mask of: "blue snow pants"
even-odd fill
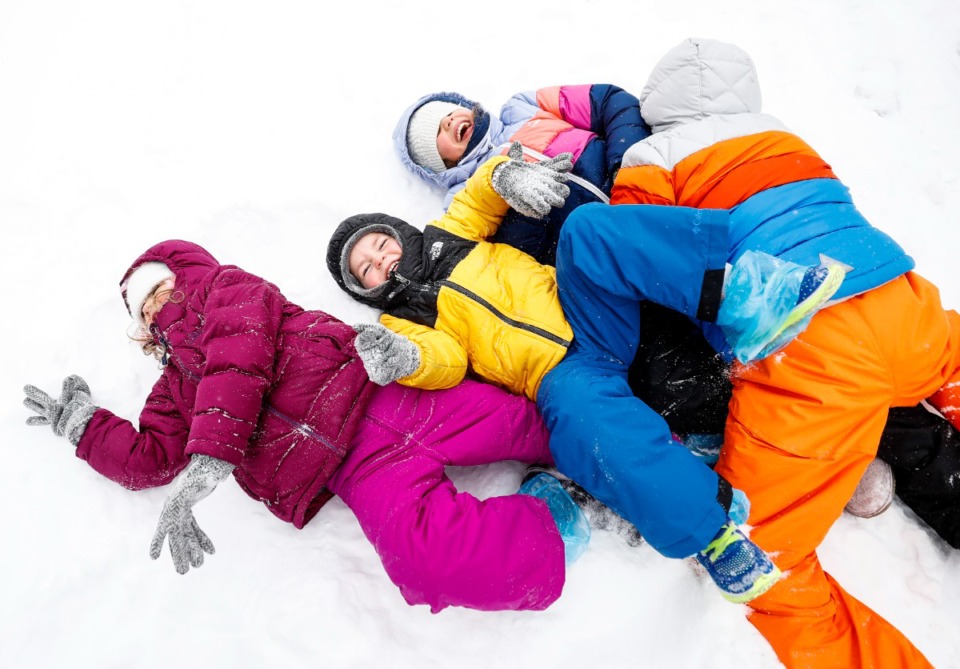
[[[557,278],[561,303],[575,338],[564,360],[546,375],[538,391],[538,405],[550,432],[550,448],[559,469],[635,525],[650,545],[667,557],[682,558],[701,551],[715,536],[728,516],[718,500],[719,476],[673,438],[664,419],[631,393],[626,374],[639,342],[641,300],[647,299],[695,318],[708,319],[716,312],[728,249],[728,211],[647,205],[617,205],[587,204],[572,213],[561,230],[557,255]]]

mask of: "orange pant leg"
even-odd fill
[[[771,446],[745,431],[743,424],[732,422],[727,427],[726,441],[717,470],[736,487],[746,491],[751,501],[751,538],[771,555],[786,576],[767,593],[752,602],[750,620],[767,639],[784,665],[790,669],[856,668],[889,669],[900,667],[921,668],[930,666],[920,652],[896,628],[840,587],[821,567],[815,549],[841,511],[872,457],[854,453],[840,460],[809,459]],[[735,451],[727,446],[736,443]]]
[[[751,621],[767,638],[786,667],[930,667],[923,655],[893,626],[849,594],[822,570],[815,550],[851,496],[867,464],[874,458],[889,407],[914,403],[936,391],[960,369],[960,331],[954,315],[943,311],[935,288],[920,277],[909,274],[886,285],[820,312],[792,345],[767,360],[737,368],[727,432],[717,471],[750,496],[752,539],[771,554],[786,577],[752,605]]]

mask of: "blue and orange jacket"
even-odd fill
[[[730,263],[747,250],[763,251],[803,265],[817,265],[822,254],[852,267],[834,299],[842,299],[874,288],[914,268],[913,260],[887,235],[870,224],[856,208],[846,187],[839,181],[830,166],[808,144],[789,131],[777,118],[760,113],[761,97],[755,69],[751,58],[736,46],[710,40],[687,40],[669,52],[657,65],[641,95],[641,109],[654,134],[627,150],[610,199],[614,204],[637,203],[723,209],[731,211]]]

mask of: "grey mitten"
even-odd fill
[[[552,158],[529,164],[523,160],[522,145],[514,142],[507,154],[510,160],[500,164],[493,170],[492,181],[493,188],[510,206],[521,214],[535,218],[541,218],[547,215],[552,207],[559,207],[563,205],[570,191],[565,182],[567,177],[566,173],[573,167],[572,154],[564,153]]]
[[[186,574],[191,566],[198,569],[204,562],[204,552],[213,554],[215,550],[212,542],[199,527],[192,512],[193,505],[207,496],[233,471],[234,465],[220,459],[204,455],[193,455],[188,466],[176,480],[173,491],[166,500],[150,548],[150,557],[155,560],[160,556],[165,537],[169,537],[169,548],[177,573]]]
[[[90,419],[98,408],[92,401],[89,386],[82,378],[73,374],[64,379],[59,399],[55,400],[46,393],[35,386],[29,385],[24,386],[25,397],[23,405],[39,415],[27,417],[26,424],[31,426],[40,425],[50,425],[56,436],[65,436],[76,447]]]
[[[371,380],[382,386],[407,376],[416,371],[420,365],[420,353],[415,343],[380,324],[358,324],[353,327],[358,332],[355,342],[355,347]]]

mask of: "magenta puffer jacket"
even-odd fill
[[[344,457],[374,389],[354,348],[355,330],[324,312],[307,311],[287,301],[276,286],[234,266],[220,265],[206,250],[192,243],[174,240],[157,244],[136,260],[123,278],[144,262],[157,261],[166,264],[177,276],[173,295],[156,317],[154,339],[167,348],[168,360],[141,413],[139,429],[104,409],[97,409],[78,444],[77,454],[100,473],[128,488],[139,489],[167,484],[187,465],[191,453],[205,454],[233,463],[235,479],[249,495],[264,502],[275,515],[301,529],[332,495],[324,485]]]

